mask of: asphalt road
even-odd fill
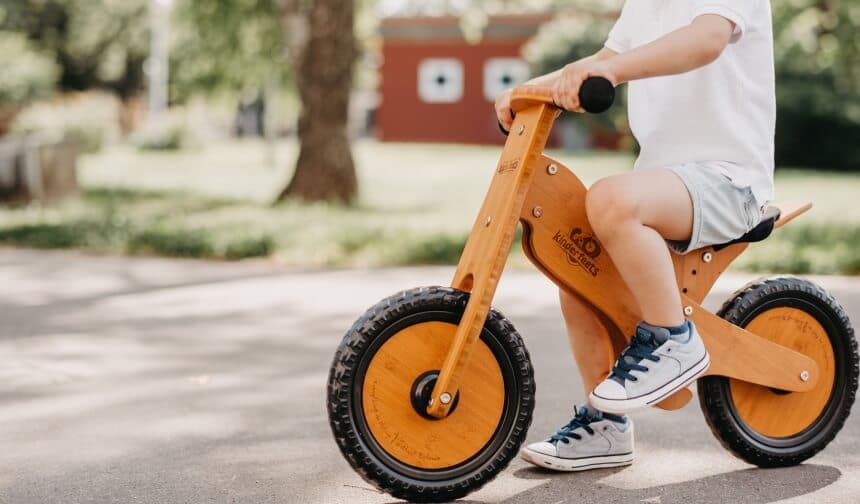
[[[289,272],[266,263],[227,264],[155,259],[96,258],[73,254],[0,249],[0,443],[0,503],[315,503],[388,503],[394,500],[361,481],[340,455],[330,433],[325,410],[325,381],[333,351],[352,320],[377,300],[405,287],[448,283],[451,268],[419,268],[360,271]],[[551,474],[517,460],[494,481],[468,498],[470,502],[601,503],[623,502],[700,503],[860,503],[860,420],[852,416],[836,440],[823,452],[799,467],[770,470],[755,469],[730,456],[712,437],[695,401],[677,413],[649,410],[636,415],[636,462],[631,467],[576,474]],[[495,304],[512,320],[526,340],[535,368],[539,395],[529,440],[541,439],[569,418],[572,404],[584,398],[564,334],[553,286],[532,272],[509,272],[503,278]],[[860,322],[860,279],[817,278]],[[732,275],[721,280],[708,302],[712,307],[751,277]]]

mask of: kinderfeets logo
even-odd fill
[[[582,228],[573,228],[567,236],[563,235],[559,230],[552,239],[565,251],[568,263],[581,267],[595,277],[599,274],[599,268],[596,264],[596,259],[600,256],[602,249],[599,243],[593,236],[584,234]]]

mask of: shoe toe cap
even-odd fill
[[[607,378],[594,389],[594,395],[604,399],[615,400],[623,400],[627,399],[627,393],[624,387],[616,381]]]
[[[553,456],[553,457],[557,456],[557,447],[553,444],[546,441],[541,442],[533,443],[527,446],[526,450],[544,455]]]

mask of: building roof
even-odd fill
[[[380,27],[381,35],[385,41],[458,40],[465,40],[461,25],[461,18],[454,16],[421,16],[419,17],[391,17],[383,19]],[[515,39],[522,40],[530,38],[536,33],[540,26],[553,18],[553,14],[534,14],[490,16],[484,29],[482,39]]]

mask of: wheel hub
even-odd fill
[[[412,405],[416,412],[423,417],[430,420],[439,420],[441,419],[428,414],[426,410],[429,404],[432,393],[439,375],[439,370],[432,370],[424,373],[418,376],[412,386],[412,391],[410,396]],[[451,408],[449,410],[448,415],[453,414],[459,403],[459,391],[454,397]]]

